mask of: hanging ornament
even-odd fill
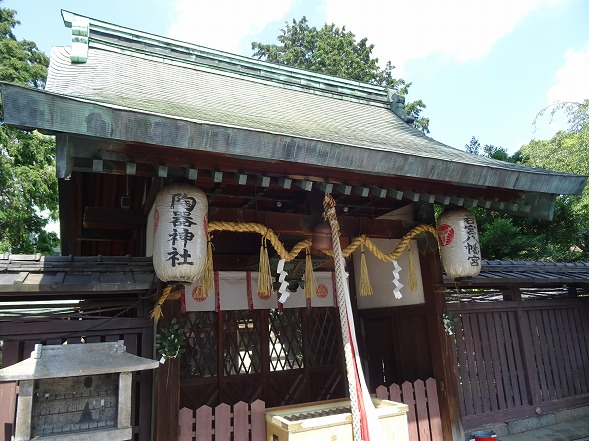
[[[284,269],[285,263],[285,259],[280,259],[277,266],[278,280],[279,283],[278,292],[280,296],[278,300],[281,304],[284,304],[288,298],[290,294],[288,290],[288,282],[285,280],[288,274]]]
[[[471,212],[465,209],[451,209],[441,214],[438,220],[438,231],[442,264],[447,276],[453,278],[472,277],[479,274],[481,267],[481,253],[477,226],[475,217]]]
[[[400,280],[399,273],[401,269],[400,265],[398,264],[397,260],[393,260],[393,266],[394,268],[392,272],[393,276],[393,278],[392,283],[394,287],[393,289],[393,293],[396,299],[401,299],[402,295],[400,291],[403,287],[404,285],[400,283]]]
[[[362,243],[360,246],[361,250],[360,271],[360,287],[359,292],[360,296],[373,296],[373,291],[370,280],[369,276],[368,271],[364,249],[364,245]]]
[[[263,300],[269,299],[273,291],[272,284],[272,277],[271,273],[269,260],[267,246],[267,240],[266,236],[263,236],[260,251],[259,267],[258,290],[258,297]]]
[[[208,208],[206,196],[203,191],[191,185],[183,184],[175,184],[166,187],[160,191],[156,198],[154,206],[154,240],[153,259],[154,269],[158,278],[162,281],[169,282],[173,281],[178,282],[197,283],[201,279],[205,265],[207,252],[207,214]]]

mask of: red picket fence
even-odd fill
[[[215,441],[266,441],[265,408],[265,401],[257,400],[249,405],[243,402],[239,402],[232,407],[227,404],[220,404],[213,409],[208,406],[202,406],[195,411],[183,407],[179,413],[180,434],[177,441],[192,441],[196,439],[200,441],[211,441],[213,437]],[[195,437],[198,432],[198,438]]]
[[[187,408],[181,409],[179,415],[180,434],[177,441],[211,441],[214,436],[214,441],[266,441],[265,412],[265,401],[258,400],[249,405],[241,401],[234,405],[232,410],[228,404],[223,403],[213,408],[206,406],[202,406],[195,411]],[[409,408],[408,419],[410,441],[443,441],[436,382],[432,377],[425,381],[419,380],[413,383],[406,382],[401,385],[393,384],[389,387],[381,386],[376,389],[376,396],[381,399],[386,399],[407,404]]]
[[[409,409],[407,416],[408,421],[410,441],[442,441],[443,438],[438,398],[436,380],[431,377],[425,381],[418,380],[413,383],[405,382],[401,385],[393,384],[388,387],[380,386],[376,389],[376,394],[377,398],[400,402],[408,405]]]

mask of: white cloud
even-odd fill
[[[565,64],[556,73],[556,81],[549,89],[547,95],[550,105],[557,102],[568,101],[581,102],[589,97],[589,41],[580,50],[568,49],[564,55]]]
[[[326,0],[327,22],[347,26],[359,38],[368,37],[368,42],[375,45],[374,53],[383,62],[390,59],[401,71],[407,61],[435,54],[462,62],[479,59],[486,56],[499,39],[513,30],[524,17],[536,8],[555,4],[558,0],[431,0],[399,1],[363,0],[360,6],[356,0]]]
[[[291,0],[215,0],[211,1],[197,0],[179,0],[175,1],[176,17],[168,33],[168,37],[238,54],[240,41],[245,38],[262,30],[267,23],[281,19],[287,13],[291,6]]]

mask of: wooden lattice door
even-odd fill
[[[338,316],[336,308],[300,308],[294,309],[254,310],[211,312],[188,312],[183,315],[183,324],[187,339],[187,350],[183,358],[182,373],[181,405],[194,409],[202,405],[233,404],[239,401],[252,402],[258,399],[264,400],[267,406],[289,404],[343,397],[345,393],[345,375],[342,363]]]

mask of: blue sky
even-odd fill
[[[534,118],[542,108],[559,101],[581,101],[589,96],[589,0],[388,0],[367,0],[353,2],[341,0],[217,0],[210,2],[195,0],[105,0],[95,1],[51,0],[4,0],[0,5],[17,10],[21,24],[15,31],[17,38],[33,40],[47,55],[53,45],[69,45],[70,31],[63,26],[60,10],[64,9],[116,24],[248,56],[252,54],[250,42],[273,43],[286,22],[306,15],[310,23],[319,27],[326,22],[342,26],[375,45],[374,54],[384,63],[389,60],[397,67],[396,74],[413,83],[408,100],[421,99],[428,105],[424,114],[430,118],[431,137],[462,150],[474,135],[481,143],[504,147],[511,153],[532,139],[549,139],[564,123],[563,119],[550,123],[550,117],[542,117],[534,127]]]

